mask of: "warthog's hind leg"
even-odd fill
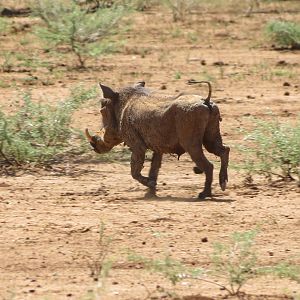
[[[219,176],[219,183],[222,190],[225,191],[228,180],[228,174],[227,172],[229,160],[229,155],[230,149],[228,146],[224,146],[225,150],[224,151],[220,156],[221,160],[221,166]]]
[[[187,151],[190,155],[192,159],[195,163],[197,167],[197,169],[202,170],[204,171],[206,176],[204,190],[199,194],[198,198],[203,199],[207,197],[211,197],[211,188],[213,177],[213,165],[208,161],[203,152],[202,147],[201,145],[197,146],[194,146],[189,149],[187,149]]]

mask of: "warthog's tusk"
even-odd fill
[[[93,141],[92,137],[89,132],[87,128],[85,130],[85,134],[89,142],[92,142]]]

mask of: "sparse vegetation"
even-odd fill
[[[266,29],[265,29],[267,37],[277,46],[288,48],[288,47],[294,49],[300,49],[300,25],[296,23],[292,22],[284,21],[271,21],[266,25]]]
[[[8,23],[4,18],[0,17],[0,35],[5,34],[8,28]]]
[[[281,278],[287,278],[295,281],[299,283],[300,283],[300,266],[284,262],[283,263],[279,263],[278,265],[268,267],[264,267],[257,271],[261,274],[270,274],[275,275]]]
[[[182,79],[181,78],[182,75],[180,71],[176,71],[174,77],[176,80]]]
[[[13,165],[15,164],[19,165],[33,162],[38,163],[46,162],[58,155],[74,148],[74,136],[80,137],[80,133],[71,127],[71,122],[72,114],[81,104],[95,96],[95,89],[87,90],[78,88],[72,92],[71,97],[64,101],[59,102],[54,106],[47,104],[33,102],[30,94],[25,92],[22,96],[22,102],[17,112],[11,115],[7,115],[0,111],[0,161]]]
[[[264,267],[258,266],[257,261],[257,254],[254,248],[254,240],[257,234],[257,229],[243,232],[236,232],[231,235],[230,240],[226,243],[214,243],[214,251],[211,257],[212,268],[209,271],[201,268],[192,268],[185,265],[167,255],[164,259],[149,259],[135,253],[130,253],[129,257],[129,261],[141,264],[147,271],[161,274],[165,278],[169,280],[174,286],[179,282],[187,278],[193,279],[212,284],[218,286],[227,291],[229,295],[235,296],[240,296],[242,288],[249,279],[259,277],[257,276],[268,274],[282,278],[287,278],[298,281],[300,280],[300,270],[298,266],[293,266],[285,262],[277,265]],[[173,296],[175,294],[172,290]]]
[[[255,124],[255,128],[250,132],[245,132],[245,137],[246,145],[239,148],[244,154],[245,160],[241,167],[248,172],[248,177],[251,177],[254,173],[262,174],[271,180],[272,176],[280,177],[285,180],[292,180],[296,179],[300,180],[300,119],[295,124],[287,123],[281,123],[276,120],[270,121],[266,121],[252,117],[252,123]]]
[[[4,7],[21,16],[0,16],[0,194],[1,270],[0,299],[115,299],[252,299],[300,299],[300,281],[297,208],[300,183],[300,123],[298,102],[300,66],[298,48],[295,29],[300,20],[299,1],[271,0],[197,0],[191,1],[155,0],[0,0],[0,11]],[[187,92],[206,96],[207,86],[191,88],[184,83],[191,78],[207,80],[213,84],[212,100],[219,105],[222,115],[221,129],[229,146],[237,143],[245,145],[240,154],[232,147],[230,168],[239,162],[242,174],[238,177],[235,169],[229,172],[228,193],[221,193],[214,184],[215,197],[203,202],[194,201],[193,195],[203,181],[203,175],[195,176],[188,153],[180,157],[181,165],[176,157],[164,156],[157,198],[144,199],[145,189],[131,180],[129,167],[131,151],[126,145],[118,145],[107,154],[97,155],[78,129],[101,127],[97,90],[80,87],[67,96],[69,87],[82,82],[85,87],[101,82],[117,88],[143,80],[151,93],[167,96]],[[94,39],[86,20],[100,29],[93,18],[119,9],[120,15],[111,31]],[[262,29],[273,18],[283,18],[294,22],[293,29],[283,30],[277,38],[274,28],[262,37]],[[33,2],[44,7],[42,12],[50,22],[22,13],[23,8],[28,8]],[[141,174],[148,175],[152,155],[149,151]],[[262,231],[233,232],[250,228],[261,223]],[[255,183],[247,186],[239,184],[245,177]],[[78,31],[73,42],[71,29],[74,22]],[[134,251],[128,262],[126,255],[128,247]],[[100,218],[109,222],[106,228],[98,223]],[[177,10],[166,2],[183,4]],[[66,9],[52,8],[56,3],[61,3]],[[244,127],[243,133],[234,131],[239,125]],[[20,91],[24,87],[32,92]],[[265,114],[270,109],[274,115]],[[35,9],[34,14],[43,18]],[[88,42],[81,42],[87,35]],[[78,8],[77,15],[71,9]],[[217,169],[221,165],[213,161]]]
[[[163,0],[163,3],[171,10],[174,22],[183,21],[185,21],[187,17],[191,11],[199,1],[195,0]]]
[[[115,33],[118,28],[118,24],[127,12],[124,6],[114,6],[110,8],[102,8],[91,14],[87,10],[83,10],[76,2],[66,2],[58,0],[52,1],[44,1],[38,0],[34,8],[35,14],[41,18],[45,22],[45,27],[39,27],[36,31],[37,35],[46,42],[51,47],[56,47],[63,46],[68,48],[77,58],[79,67],[84,68],[87,57],[98,56],[106,52],[113,51],[113,43],[108,38]]]
[[[103,222],[100,224],[99,231],[99,237],[97,241],[97,250],[96,255],[95,257],[90,255],[85,255],[90,271],[90,276],[96,281],[103,280],[107,277],[112,265],[112,261],[108,258],[108,256],[110,252],[110,247],[113,240],[112,236],[107,236],[105,232],[105,226]]]
[[[13,61],[13,54],[7,51],[6,51],[2,53],[3,61],[1,65],[1,71],[4,72],[11,72],[14,64]]]
[[[95,299],[102,299],[106,293],[106,282],[113,263],[112,259],[109,256],[111,252],[111,244],[113,241],[113,237],[108,235],[107,236],[105,224],[102,221],[99,227],[99,236],[96,242],[97,244],[97,248],[95,253],[84,253],[83,256],[87,263],[90,271],[90,275],[96,283],[93,289],[88,292],[83,299],[90,300]]]
[[[146,258],[133,252],[131,252],[128,257],[129,261],[140,264],[149,272],[156,273],[160,274],[164,278],[171,282],[174,288],[176,284],[187,278],[193,278],[198,276],[204,271],[201,269],[194,269],[186,266],[177,260],[167,255],[162,259],[154,259]],[[173,299],[180,299],[180,298],[173,289],[166,289],[160,284],[157,289],[157,293],[162,293],[167,295]]]
[[[213,268],[212,273],[217,275],[225,280],[225,289],[232,295],[238,295],[243,285],[251,278],[256,276],[255,270],[257,261],[256,254],[253,249],[254,239],[257,233],[256,230],[239,233],[234,233],[231,238],[228,244],[219,243],[215,243],[214,248],[214,252],[212,256]]]

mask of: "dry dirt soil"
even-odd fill
[[[164,290],[171,290],[185,299],[226,299],[227,292],[215,284],[185,278],[174,287],[162,276],[148,272],[140,264],[128,262],[126,253],[133,251],[148,258],[162,258],[168,255],[190,267],[212,269],[211,256],[215,242],[227,243],[232,233],[260,228],[254,244],[260,266],[273,265],[284,261],[296,265],[300,265],[300,234],[299,187],[294,183],[269,184],[262,178],[257,178],[252,186],[244,185],[244,175],[232,167],[242,159],[235,146],[244,142],[238,128],[250,126],[244,117],[253,116],[268,119],[270,112],[282,122],[295,121],[300,111],[300,51],[276,50],[263,38],[262,32],[267,20],[282,18],[300,22],[299,2],[286,1],[282,4],[263,4],[259,11],[246,18],[241,11],[217,9],[191,15],[186,22],[173,23],[169,11],[158,9],[134,14],[130,29],[122,33],[120,39],[126,42],[119,53],[87,61],[88,68],[82,71],[71,68],[77,61],[69,54],[64,54],[63,59],[44,52],[31,33],[31,26],[36,20],[25,17],[12,18],[14,28],[11,33],[0,37],[1,50],[40,61],[50,61],[55,68],[24,66],[13,66],[11,72],[1,72],[0,104],[5,112],[13,111],[20,90],[30,89],[35,100],[54,102],[68,95],[71,88],[81,83],[86,87],[95,86],[98,81],[116,88],[142,80],[154,91],[172,95],[180,91],[198,91],[205,96],[207,87],[189,87],[184,83],[190,78],[211,80],[213,84],[213,98],[219,105],[223,117],[222,130],[225,142],[232,147],[228,189],[222,193],[214,176],[214,197],[203,202],[196,199],[203,185],[203,175],[192,174],[193,163],[186,154],[179,159],[165,155],[158,183],[158,198],[145,198],[146,189],[131,178],[129,161],[116,162],[102,161],[94,155],[65,159],[51,168],[27,170],[18,170],[14,176],[2,174],[0,181],[0,299],[166,299],[170,298]],[[252,279],[243,286],[244,299],[300,299],[300,285],[296,281],[265,276]],[[113,238],[106,251],[113,264],[107,279],[95,281],[91,275],[93,267],[97,266],[102,249],[99,245],[100,224],[105,223],[105,236]],[[95,131],[99,123],[99,108],[96,101],[75,114],[74,125],[82,130],[87,126]],[[218,284],[229,285],[222,277],[214,279]],[[218,172],[219,165],[216,158],[209,156]],[[145,165],[145,173],[150,165],[148,160]]]

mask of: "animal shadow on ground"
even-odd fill
[[[147,191],[144,196],[143,198],[136,199],[138,200],[157,201],[164,201],[183,202],[218,202],[231,203],[236,201],[236,200],[219,197],[218,195],[215,195],[209,198],[204,199],[200,199],[195,197],[191,198],[178,197],[170,196],[158,196],[148,191]]]

